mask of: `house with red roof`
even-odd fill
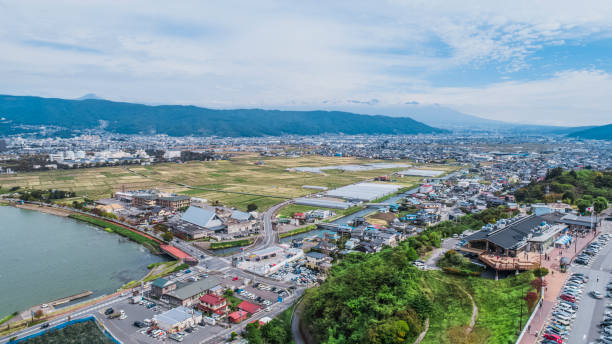
[[[261,307],[257,305],[247,301],[243,301],[238,305],[238,309],[241,310],[242,310],[252,315],[256,313],[261,310]]]
[[[229,321],[236,324],[241,322],[247,319],[248,313],[244,311],[240,310],[239,310],[229,314],[228,317]]]
[[[298,213],[294,213],[293,218],[299,220],[304,220],[306,219],[306,215],[302,212],[296,212]]]
[[[214,313],[220,315],[224,315],[227,310],[227,303],[226,298],[213,294],[209,293],[202,296],[199,300],[198,309],[204,312],[209,312]]]

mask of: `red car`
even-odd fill
[[[554,334],[550,334],[546,333],[543,337],[546,339],[552,340],[558,342],[556,343],[562,344],[563,342],[560,336]]]
[[[572,295],[563,294],[559,297],[562,299],[569,302],[574,303],[576,302],[575,297],[571,296]]]

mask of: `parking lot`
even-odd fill
[[[276,272],[268,277],[281,281],[292,281],[301,286],[309,285],[317,282],[318,272],[315,271],[303,266],[303,260],[298,261],[292,262],[282,267]]]
[[[612,279],[612,245],[608,244],[600,250],[596,257],[586,266],[577,265],[572,269],[576,273],[581,273],[590,278],[585,286],[582,300],[576,313],[576,319],[573,327],[570,332],[567,343],[589,343],[599,339],[603,335],[599,326],[600,322],[604,319],[605,312],[611,310],[606,307],[612,302],[611,295],[607,291],[607,285]],[[602,299],[596,298],[588,294],[593,291],[600,292]],[[612,343],[611,339],[605,343]]]
[[[96,316],[104,325],[108,329],[111,334],[124,343],[151,343],[163,340],[157,339],[146,333],[147,328],[139,328],[133,325],[135,321],[143,321],[146,319],[153,319],[154,314],[158,314],[168,309],[161,306],[157,306],[149,309],[145,305],[135,304],[130,304],[127,300],[112,305],[115,311],[123,310],[127,318],[122,320],[118,318],[110,319],[104,314],[105,309],[101,309]],[[193,333],[185,333],[182,343],[192,344],[199,343],[204,338],[212,336],[217,334],[224,329],[218,326],[210,326],[195,326]],[[172,339],[165,339],[166,342],[172,342]]]
[[[583,257],[582,261],[585,265],[574,263],[570,273],[564,283],[557,299],[553,304],[540,338],[540,343],[590,343],[600,338],[598,323],[602,320],[606,306],[611,300],[606,298],[606,285],[611,276],[612,262],[608,259],[612,257],[612,245],[609,244],[611,236],[606,234],[598,236],[591,244],[586,246],[578,256]]]

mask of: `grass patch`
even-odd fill
[[[158,262],[156,263],[152,263],[147,266],[148,269],[150,270],[154,268],[162,265],[167,264],[167,262]]]
[[[188,269],[189,267],[189,265],[185,263],[181,264],[175,267],[172,271],[172,272],[176,272]]]
[[[11,314],[4,317],[0,319],[0,325],[5,323],[14,317],[18,315],[18,312],[15,312]]]
[[[232,309],[236,309],[237,307],[243,300],[233,295],[232,295],[228,297],[227,300],[232,308]]]
[[[220,249],[233,247],[240,246],[245,246],[249,245],[254,241],[251,239],[244,239],[240,240],[223,242],[219,242],[211,243],[211,244],[210,248],[214,250],[216,249]]]
[[[133,241],[143,245],[150,249],[150,251],[152,247],[155,251],[159,250],[159,243],[155,241],[137,233],[132,231],[110,222],[101,219],[95,218],[80,214],[72,214],[68,217],[78,220],[83,221],[102,228],[106,230],[107,228],[120,235],[128,238]]]
[[[433,297],[432,310],[429,320],[429,329],[422,343],[426,344],[449,343],[453,343],[453,338],[447,337],[447,332],[450,328],[465,326],[469,325],[472,313],[472,304],[468,296],[461,290],[459,286],[443,276],[440,278],[430,278],[429,285],[433,292]]]
[[[482,332],[487,332],[486,344],[499,344],[514,343],[518,337],[521,306],[522,304],[523,320],[523,326],[529,317],[526,301],[524,299],[527,292],[533,289],[530,283],[534,278],[533,273],[528,271],[522,273],[517,276],[509,277],[498,281],[474,277],[460,278],[454,278],[459,282],[471,293],[477,305],[479,312],[475,326],[475,330]]]
[[[317,224],[312,224],[314,225],[311,225],[299,228],[283,233],[279,233],[279,238],[284,238],[299,234],[308,232],[313,230],[317,228]]]
[[[155,266],[160,266],[164,265],[164,269],[160,273],[154,274],[150,273],[140,280],[131,281],[122,286],[120,289],[128,289],[139,285],[141,281],[145,283],[167,275],[174,272],[183,269],[177,269],[178,267],[182,267],[183,264],[179,265],[180,261],[171,261],[167,262],[153,263],[158,265]]]

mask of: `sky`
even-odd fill
[[[49,97],[76,98],[91,92],[105,99],[153,104],[191,104],[215,108],[257,108],[346,110],[371,114],[409,115],[415,108],[439,105],[484,118],[520,123],[560,125],[595,125],[612,123],[612,1],[521,0],[507,1],[438,1],[434,0],[394,1],[153,1],[95,1],[0,0],[0,93]]]

